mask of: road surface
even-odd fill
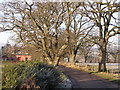
[[[67,77],[71,80],[72,84],[72,87],[75,88],[113,88],[119,90],[119,86],[118,85],[113,83],[109,81],[99,77],[95,75],[92,75],[86,72],[80,70],[68,68],[63,66],[59,66],[59,69],[67,76],[69,76]]]

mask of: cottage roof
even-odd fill
[[[24,51],[19,51],[14,54],[16,55],[28,55],[30,54]]]

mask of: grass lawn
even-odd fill
[[[96,75],[110,81],[116,83],[120,85],[120,79],[119,78],[120,74],[114,74],[110,73],[98,72],[91,72],[91,74]]]

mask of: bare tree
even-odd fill
[[[116,46],[115,43],[110,43],[109,41],[108,46],[108,51],[107,49],[108,57],[108,61],[111,62],[118,63],[119,61],[118,56],[119,58],[119,52],[117,44]],[[113,58],[113,59],[110,57],[111,55]],[[111,61],[111,59],[112,59],[112,60]]]
[[[18,39],[20,39],[23,44],[27,45],[31,45],[31,44],[38,48],[39,52],[42,52],[43,56],[44,56],[46,61],[50,64],[58,65],[60,59],[63,55],[65,53],[64,51],[70,44],[70,30],[71,20],[71,16],[77,9],[80,5],[80,3],[55,3],[49,3],[51,2],[44,3],[34,2],[31,4],[30,4],[26,2],[13,2],[15,3],[10,2],[6,4],[4,8],[4,12],[5,16],[2,22],[4,26],[4,31],[8,30],[12,30],[18,35]],[[66,33],[65,42],[63,42],[62,34]],[[61,25],[65,25],[66,30],[65,28],[64,30],[61,28],[65,27]]]
[[[5,16],[3,21],[2,21],[4,24],[5,25],[4,30],[12,30],[17,34],[19,38],[22,42],[23,43],[27,45],[31,44],[38,48],[40,52],[42,52],[44,55],[47,62],[51,64],[57,65],[59,60],[63,53],[64,49],[66,49],[67,45],[63,43],[64,44],[58,44],[61,42],[59,42],[61,38],[59,38],[61,33],[62,33],[61,29],[61,25],[63,22],[63,18],[65,10],[64,9],[63,3],[44,3],[34,2],[31,4],[30,4],[26,2],[10,2],[6,4],[4,10],[4,16]]]
[[[67,54],[70,62],[73,64],[75,63],[75,59],[78,51],[82,44],[82,41],[87,38],[87,36],[92,29],[94,25],[91,23],[90,25],[90,21],[89,19],[82,16],[81,13],[78,12],[82,3],[81,2],[77,3],[71,3],[70,2],[66,3],[66,5],[67,13],[66,11],[67,18],[66,22],[65,20],[67,35],[66,33],[67,37],[66,36],[68,45],[67,51]]]
[[[14,55],[15,50],[12,45],[11,47],[11,44],[7,43],[6,45],[2,47],[2,56],[3,60],[7,59],[8,60],[12,60]]]
[[[89,57],[89,53],[91,53],[91,49],[95,44],[92,42],[91,41],[90,39],[92,39],[87,37],[88,38],[85,42],[85,39],[84,42],[81,43],[81,45],[80,49],[79,49],[81,54],[84,56],[85,62],[86,63],[88,61]]]
[[[97,44],[99,45],[100,49],[100,54],[99,69],[98,71],[103,71],[103,72],[107,70],[106,67],[106,49],[108,42],[108,41],[111,37],[117,35],[115,34],[120,34],[120,27],[118,26],[117,25],[118,18],[115,17],[115,13],[116,14],[119,12],[120,8],[119,8],[120,6],[117,0],[107,0],[99,2],[91,0],[92,1],[90,1],[83,3],[83,9],[82,9],[85,16],[92,20],[96,26],[99,33],[99,42]]]
[[[95,26],[99,33],[98,37],[96,37],[100,39],[97,41],[93,40],[94,43],[99,45],[100,49],[99,71],[106,71],[106,53],[107,49],[106,49],[108,42],[109,38],[116,35],[116,34],[120,34],[120,27],[116,25],[118,20],[115,16],[116,12],[117,14],[120,6],[116,0],[107,0],[103,2],[95,2],[91,0],[91,1],[86,2],[84,3],[80,2],[76,3],[66,2],[58,2],[60,3],[54,2],[53,3],[47,2],[48,3],[44,2],[43,3],[37,2],[33,2],[32,4],[25,2],[9,2],[5,4],[3,9],[4,15],[5,17],[1,19],[1,20],[3,24],[3,31],[9,30],[13,30],[17,34],[19,38],[24,44],[29,45],[31,44],[38,48],[39,51],[43,53],[44,56],[46,61],[51,64],[58,65],[60,58],[65,54],[65,50],[67,47],[69,51],[68,51],[71,62],[75,62],[75,57],[79,48],[81,44],[81,41],[84,40],[89,33],[93,28]],[[90,22],[90,25],[86,25],[87,21]],[[63,39],[62,37],[64,33],[66,35]],[[65,29],[62,28],[65,27]],[[97,36],[93,37],[94,38]]]

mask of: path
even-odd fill
[[[86,72],[80,70],[68,68],[63,66],[59,66],[60,70],[64,72],[63,73],[67,76],[68,76],[68,77],[71,81],[74,89],[75,88],[118,88],[118,85],[108,81],[109,80],[104,80],[104,79],[99,77],[95,75],[92,75]]]

